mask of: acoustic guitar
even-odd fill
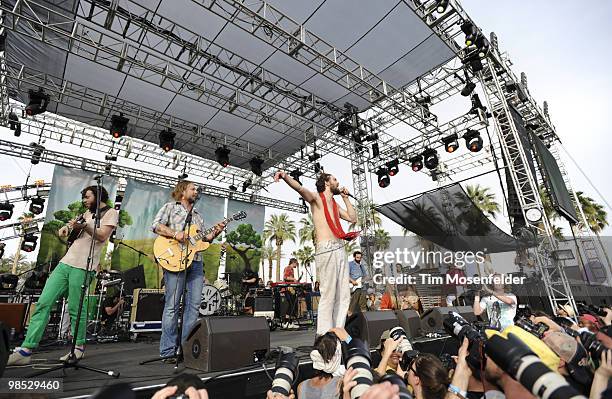
[[[176,272],[184,270],[190,266],[197,252],[207,250],[211,244],[201,240],[215,230],[214,226],[204,231],[198,231],[198,226],[192,225],[189,231],[189,243],[187,253],[185,253],[185,243],[182,243],[172,238],[160,236],[156,238],[153,247],[154,256],[158,264],[164,269],[172,272]],[[237,221],[246,218],[246,212],[241,211],[223,220],[227,225],[232,221]]]

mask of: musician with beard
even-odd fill
[[[70,234],[78,236],[48,278],[32,315],[25,340],[22,344],[10,357],[7,365],[27,365],[31,363],[31,351],[38,346],[49,320],[51,309],[59,298],[67,294],[72,333],[74,335],[81,292],[81,287],[87,273],[87,287],[95,275],[95,270],[86,271],[92,237],[94,230],[94,218],[96,211],[97,196],[100,195],[100,225],[95,231],[93,255],[91,261],[91,265],[98,265],[102,250],[118,223],[118,211],[108,206],[108,192],[103,186],[98,194],[97,186],[90,186],[81,191],[83,204],[87,210],[80,218],[73,219],[58,231],[59,237],[66,237]],[[88,298],[85,296],[80,319],[75,353],[77,361],[84,356],[84,348],[86,333],[86,316],[85,312],[88,307]],[[59,359],[64,362],[69,356],[65,355]]]

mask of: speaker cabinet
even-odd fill
[[[350,335],[359,338],[368,344],[370,348],[377,348],[380,344],[380,337],[384,331],[399,326],[400,324],[394,311],[369,311],[357,313],[348,319],[346,328]]]
[[[270,348],[270,334],[267,320],[263,317],[207,317],[200,320],[191,331],[183,347],[185,366],[189,368],[207,372],[214,372],[249,366],[254,363],[254,353],[264,351],[268,352]]]
[[[412,310],[405,310],[403,311],[397,311],[396,314],[400,325],[406,332],[408,338],[413,338],[422,335],[421,319],[416,311]]]
[[[423,333],[436,332],[444,329],[443,322],[450,311],[458,313],[469,322],[473,322],[477,321],[477,317],[474,315],[472,307],[466,306],[459,306],[457,307],[440,307],[431,309],[422,316],[421,323]]]

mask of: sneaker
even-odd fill
[[[81,360],[84,356],[84,349],[80,348],[76,347],[78,348],[75,348],[75,354],[76,360]],[[67,361],[70,355],[70,351],[69,353],[61,357],[60,358],[59,360],[63,362]]]
[[[14,352],[10,355],[6,366],[20,366],[27,365],[31,364],[31,352],[29,353],[20,348],[16,348]]]

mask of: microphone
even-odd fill
[[[357,201],[357,200],[351,193],[347,193],[347,196]]]

